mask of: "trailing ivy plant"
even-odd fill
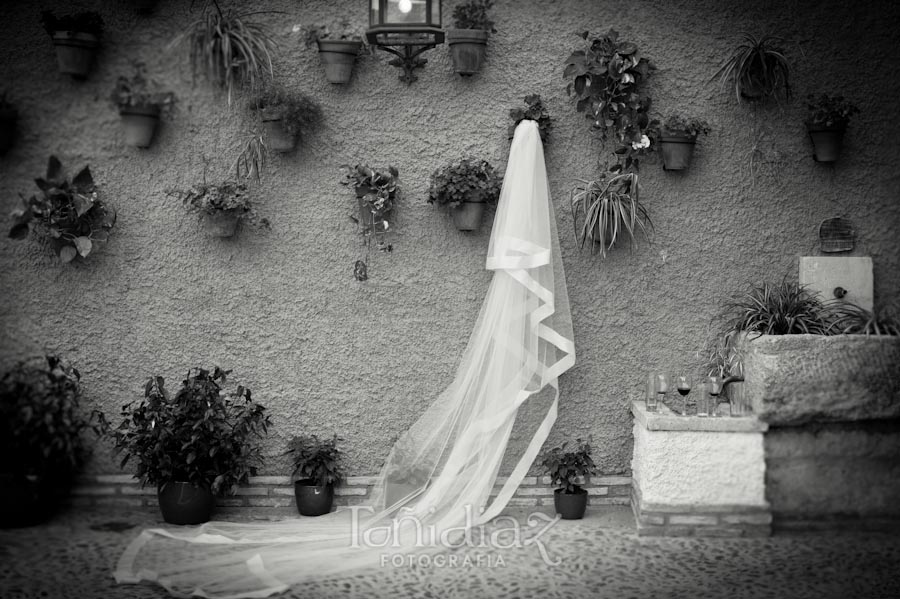
[[[502,185],[502,179],[488,161],[465,158],[436,169],[431,175],[428,202],[434,204],[447,205],[451,208],[455,208],[466,202],[483,202],[493,204],[498,200]]]
[[[359,217],[350,217],[357,222],[359,230],[363,236],[366,253],[364,258],[356,260],[354,264],[354,278],[359,281],[368,280],[368,259],[373,237],[377,249],[384,252],[392,252],[393,246],[385,240],[391,224],[387,219],[396,202],[402,197],[402,189],[399,183],[399,170],[392,166],[380,171],[363,164],[358,164],[355,166],[341,165],[344,175],[340,182],[343,185],[354,188],[359,206]]]
[[[337,445],[340,440],[335,434],[332,438],[320,439],[315,435],[304,435],[292,438],[289,444],[288,454],[291,454],[294,468],[292,474],[301,480],[312,480],[316,486],[333,485],[338,487],[344,479],[344,455]]]
[[[161,486],[171,482],[188,482],[208,489],[215,494],[227,492],[233,494],[263,462],[260,442],[267,434],[271,423],[265,407],[252,401],[250,389],[240,386],[228,394],[223,389],[229,372],[216,367],[212,371],[200,368],[190,369],[179,390],[170,398],[162,376],[151,377],[145,385],[143,399],[126,404],[121,411],[123,421],[114,432],[116,451],[124,454],[121,468],[133,459],[136,465],[136,475],[143,485]]]
[[[494,26],[494,21],[488,18],[488,12],[493,6],[493,0],[467,0],[469,1],[456,5],[452,15],[456,29],[465,29],[482,30],[492,33],[496,33]]]
[[[62,262],[69,263],[78,256],[85,258],[92,252],[97,242],[105,242],[116,221],[116,212],[99,199],[99,194],[87,165],[70,181],[65,177],[61,163],[55,156],[50,156],[45,177],[34,179],[41,192],[26,199],[22,197],[22,207],[13,212],[14,224],[9,233],[9,238],[20,239],[26,238],[30,229],[48,239]]]
[[[179,197],[190,211],[198,213],[201,218],[205,215],[214,215],[220,213],[231,213],[237,215],[241,221],[246,221],[263,228],[270,228],[270,222],[265,218],[260,218],[257,213],[250,198],[250,194],[246,184],[233,181],[224,181],[216,184],[203,183],[194,186],[187,190],[168,190],[168,194]]]
[[[564,442],[561,446],[550,449],[541,456],[541,463],[544,470],[551,478],[551,484],[558,487],[561,491],[567,494],[583,493],[581,485],[576,482],[578,477],[590,476],[595,473],[595,465],[591,456],[592,450],[590,444],[577,438],[574,451],[565,451],[569,442]]]
[[[510,118],[515,122],[509,126],[508,133],[510,139],[513,138],[516,126],[523,120],[532,120],[538,123],[539,132],[542,142],[547,143],[550,132],[553,124],[549,112],[543,104],[540,95],[536,94],[532,94],[524,97],[525,108],[517,107],[509,111]]]

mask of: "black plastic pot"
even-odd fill
[[[326,79],[333,84],[344,84],[350,81],[354,64],[362,45],[362,41],[334,40],[317,40],[320,58],[325,70]]]
[[[463,76],[470,76],[479,72],[484,60],[489,32],[475,29],[449,29],[446,36],[455,72]]]
[[[302,515],[307,516],[319,516],[330,512],[333,504],[334,494],[334,489],[332,484],[320,486],[315,484],[314,479],[302,479],[295,482],[295,495],[298,512]]]
[[[690,165],[696,142],[696,136],[691,136],[690,135],[665,132],[659,138],[660,146],[660,150],[662,157],[664,170],[686,170]]]
[[[120,115],[124,126],[126,143],[131,146],[145,148],[150,146],[159,121],[160,107],[155,105],[147,106],[131,106],[120,109]]]
[[[10,109],[6,110],[0,110],[0,154],[4,153],[12,147],[15,137],[18,114],[15,109]]]
[[[11,528],[31,526],[41,523],[49,519],[55,512],[58,505],[57,497],[52,488],[38,479],[5,473],[0,475],[0,528]]]
[[[562,519],[582,519],[586,510],[588,494],[586,490],[580,489],[575,493],[565,493],[563,489],[556,489],[554,493],[554,504],[556,512],[560,515]]]
[[[472,202],[466,201],[451,210],[454,223],[459,231],[475,231],[480,228],[485,205],[484,202]]]
[[[821,125],[815,125],[807,123],[807,129],[814,148],[814,159],[819,162],[831,163],[837,161],[841,153],[842,147],[842,142],[846,128],[846,123],[835,124],[831,126]]]
[[[93,58],[99,45],[99,38],[93,34],[65,31],[56,31],[51,38],[56,50],[59,72],[78,78],[83,78],[88,75]]]
[[[188,482],[169,482],[160,486],[158,490],[158,502],[163,518],[167,523],[179,525],[191,525],[204,523],[210,520],[215,506],[215,498],[209,489],[194,485]]]

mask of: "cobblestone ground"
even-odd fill
[[[829,533],[801,534],[760,539],[672,538],[638,538],[627,508],[614,508],[592,513],[582,521],[559,521],[541,535],[525,523],[526,512],[511,512],[526,529],[525,538],[540,538],[550,560],[560,560],[559,566],[546,565],[535,542],[527,547],[491,550],[444,567],[418,565],[388,566],[352,576],[325,580],[293,589],[281,597],[326,599],[331,597],[402,598],[576,598],[607,597],[620,599],[677,598],[802,598],[881,599],[900,597],[900,538],[889,534]],[[150,585],[116,586],[110,574],[123,549],[142,527],[161,525],[158,514],[147,512],[65,512],[49,523],[31,529],[0,530],[0,595],[3,599],[36,598],[166,598],[165,591]]]

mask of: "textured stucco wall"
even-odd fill
[[[797,272],[797,256],[815,252],[817,224],[825,217],[849,215],[861,233],[858,253],[874,258],[876,304],[898,297],[900,256],[895,230],[900,219],[896,103],[900,91],[894,27],[900,8],[893,2],[794,1],[498,0],[493,13],[497,28],[483,73],[466,81],[452,74],[446,47],[427,52],[429,63],[411,88],[400,82],[385,53],[359,62],[350,86],[326,84],[316,52],[302,46],[292,25],[308,25],[334,15],[365,21],[365,3],[358,1],[255,1],[254,10],[284,11],[257,17],[271,25],[279,44],[277,80],[315,96],[324,106],[325,124],[295,156],[274,156],[255,192],[260,212],[274,223],[271,233],[244,232],[234,241],[209,240],[164,189],[187,186],[202,178],[206,159],[211,177],[225,174],[239,136],[253,124],[241,108],[230,108],[202,82],[192,88],[185,47],[167,53],[164,47],[189,17],[187,1],[163,0],[152,18],[136,17],[125,2],[79,1],[77,7],[101,9],[109,30],[92,76],[80,83],[58,74],[51,42],[38,24],[38,9],[64,2],[0,3],[0,79],[21,111],[19,144],[0,160],[3,213],[13,208],[18,192],[30,193],[51,152],[73,171],[87,162],[120,217],[110,242],[86,263],[63,266],[35,243],[0,240],[0,357],[5,365],[21,354],[52,349],[76,359],[92,402],[109,412],[138,395],[145,377],[158,372],[175,381],[190,364],[230,366],[274,415],[268,472],[281,473],[284,439],[303,430],[341,433],[355,474],[375,473],[393,441],[451,379],[490,277],[483,267],[490,226],[475,234],[457,233],[447,216],[423,202],[430,172],[448,160],[470,153],[505,166],[507,111],[529,93],[541,93],[557,121],[546,155],[574,316],[578,363],[561,381],[560,417],[550,441],[592,434],[603,472],[627,471],[632,450],[630,400],[640,397],[648,368],[692,366],[717,303],[749,282]],[[601,148],[565,95],[561,63],[579,43],[574,31],[612,27],[634,42],[658,67],[649,89],[658,111],[685,110],[711,121],[714,132],[700,143],[690,172],[675,175],[650,162],[643,169],[643,195],[656,226],[652,244],[617,250],[605,261],[577,252],[566,193],[575,177],[596,177]],[[789,49],[796,93],[843,91],[863,108],[848,132],[843,160],[832,168],[813,163],[798,100],[780,110],[739,107],[709,79],[743,31],[771,31],[797,41]],[[354,201],[338,182],[338,165],[359,161],[399,167],[407,198],[399,205],[394,254],[376,256],[366,285],[353,280],[350,267],[361,251],[349,214]],[[105,100],[115,80],[135,58],[147,63],[150,74],[179,94],[179,106],[148,151],[125,148],[117,114]],[[104,447],[91,465],[96,472],[116,470]],[[749,157],[755,148],[758,171],[751,175]],[[510,443],[523,448],[524,434]]]

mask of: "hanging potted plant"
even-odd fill
[[[45,29],[50,36],[55,47],[59,69],[61,73],[68,74],[76,78],[83,78],[88,75],[94,55],[99,47],[103,31],[103,20],[98,13],[91,11],[86,11],[57,18],[52,11],[42,11],[42,22]]]
[[[305,516],[320,516],[331,511],[334,498],[334,487],[340,485],[344,478],[343,453],[337,448],[338,436],[322,440],[315,435],[306,435],[293,438],[290,442],[288,453],[293,455],[294,470],[292,476],[300,477],[295,482],[295,495],[298,512]]]
[[[135,73],[132,78],[119,77],[111,96],[112,103],[118,108],[124,128],[126,144],[134,147],[145,148],[150,146],[159,121],[161,112],[170,110],[175,101],[175,95],[170,92],[151,92],[149,83],[145,77],[143,64],[136,64]]]
[[[768,35],[758,38],[748,33],[742,33],[743,42],[737,46],[730,57],[713,77],[721,80],[722,88],[731,87],[739,104],[744,101],[763,102],[770,99],[778,101],[791,98],[790,80],[791,65],[779,45],[786,40]]]
[[[664,170],[684,170],[689,167],[698,135],[710,133],[709,124],[704,120],[684,117],[680,115],[672,115],[666,120],[659,138],[660,152],[662,156]]]
[[[401,194],[401,189],[398,182],[399,172],[395,167],[389,166],[387,171],[378,171],[366,165],[359,164],[353,167],[343,164],[344,177],[341,181],[342,185],[353,186],[356,194],[359,212],[358,224],[365,230],[383,233],[389,229],[390,225],[387,219],[393,208],[395,201],[399,199]]]
[[[487,161],[467,158],[449,164],[434,171],[431,176],[428,201],[430,204],[448,205],[455,224],[460,231],[474,231],[480,228],[485,203],[495,204],[498,200],[503,181]]]
[[[591,457],[591,448],[589,443],[576,439],[576,450],[565,452],[567,443],[549,450],[542,457],[542,466],[544,470],[551,478],[551,484],[558,486],[554,493],[554,504],[556,512],[563,519],[582,519],[586,509],[588,493],[578,482],[578,478],[593,475],[595,470],[595,465]]]
[[[514,123],[508,127],[508,135],[511,140],[513,138],[516,126],[523,120],[534,120],[538,125],[540,138],[546,145],[553,123],[548,111],[542,102],[540,95],[536,94],[532,94],[524,97],[525,107],[523,108],[519,107],[510,109],[509,114]]]
[[[347,84],[351,79],[354,63],[364,47],[364,31],[359,27],[352,25],[348,20],[338,23],[318,26],[307,30],[306,35],[306,44],[309,48],[315,43],[318,49],[321,62],[324,67],[327,82],[334,84]]]
[[[88,448],[84,433],[90,431],[100,435],[105,429],[106,423],[102,413],[95,411],[86,417],[80,406],[82,395],[79,372],[67,361],[57,356],[49,355],[22,360],[0,378],[0,528],[32,525],[46,520],[57,506],[59,500],[73,483],[88,454]]]
[[[488,11],[493,7],[493,0],[470,0],[455,7],[453,14],[455,28],[447,30],[447,39],[454,71],[462,76],[470,76],[480,71],[485,55],[488,38],[490,33],[496,33],[493,21],[488,18]]]
[[[23,207],[13,212],[14,224],[9,233],[9,238],[24,239],[31,229],[48,240],[62,262],[67,263],[78,257],[85,258],[92,252],[98,242],[105,242],[116,221],[116,212],[101,200],[88,167],[84,167],[71,181],[66,179],[60,161],[53,155],[48,160],[46,177],[34,179],[41,192],[23,201]]]
[[[279,152],[289,152],[295,149],[298,138],[321,120],[322,116],[321,108],[314,100],[300,93],[291,93],[279,88],[269,87],[254,97],[250,103],[250,109],[258,112],[265,131],[267,142],[266,147]]]
[[[859,113],[858,107],[846,100],[840,95],[832,97],[824,94],[817,98],[811,93],[807,99],[808,117],[805,123],[814,148],[814,159],[819,162],[833,163],[840,157],[843,137],[850,119],[854,115]]]
[[[12,147],[15,137],[18,112],[14,105],[8,101],[6,91],[0,95],[0,154],[4,153]]]
[[[249,191],[245,184],[232,181],[225,181],[218,184],[199,184],[186,191],[170,190],[168,194],[180,197],[189,210],[198,213],[203,226],[207,233],[215,237],[226,238],[234,236],[239,223],[247,221],[265,228],[271,227],[266,218],[259,218],[249,197]]]
[[[211,371],[200,368],[191,368],[175,396],[170,397],[160,376],[150,378],[144,388],[144,399],[124,405],[121,414],[124,420],[114,432],[116,451],[125,455],[120,464],[123,468],[133,457],[136,463],[136,476],[143,485],[157,485],[159,504],[164,520],[172,524],[198,524],[209,520],[215,505],[215,496],[227,493],[233,494],[263,462],[260,442],[267,433],[270,422],[263,406],[252,401],[250,389],[239,385],[233,393],[226,393],[222,388],[229,372],[216,367]]]

